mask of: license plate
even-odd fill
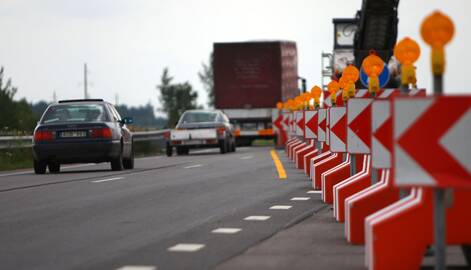
[[[183,141],[183,144],[190,145],[196,145],[203,144],[203,141],[201,140],[186,140],[188,141]]]
[[[86,132],[84,131],[65,131],[60,133],[60,137],[65,138],[71,138],[86,137]]]

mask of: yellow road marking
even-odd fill
[[[274,162],[275,166],[277,169],[279,177],[279,179],[286,179],[287,177],[286,173],[282,164],[275,150],[271,150],[271,155]]]

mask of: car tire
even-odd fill
[[[114,171],[119,171],[123,170],[123,165],[122,148],[121,151],[118,157],[112,159],[111,162],[111,170]]]
[[[46,172],[47,167],[47,163],[42,161],[33,160],[33,165],[35,174],[45,174]]]
[[[59,173],[60,171],[60,163],[54,162],[52,162],[48,164],[48,168],[50,173]]]
[[[227,153],[228,149],[226,140],[221,140],[219,143],[220,153],[223,154]]]
[[[167,143],[166,146],[166,155],[169,157],[171,157],[173,153],[173,147],[169,144],[171,143]]]
[[[123,165],[124,169],[134,169],[134,148],[132,144],[131,149],[130,157],[123,160]]]

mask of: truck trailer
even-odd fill
[[[271,139],[275,137],[272,126],[272,118],[275,113],[276,102],[285,101],[299,95],[298,82],[296,42],[287,41],[256,41],[250,42],[214,43],[213,53],[214,57],[213,64],[214,72],[215,106],[226,114],[236,129],[236,140],[238,145],[250,145],[256,139]]]

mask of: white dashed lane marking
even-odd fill
[[[270,216],[247,216],[249,217],[244,218],[244,220],[255,221],[264,221],[270,219]]]
[[[212,231],[212,233],[221,234],[234,234],[239,232],[243,229],[237,228],[217,228]]]
[[[140,266],[136,265],[134,266],[130,265],[128,266],[124,266],[117,269],[115,270],[157,270],[157,267],[153,266]]]
[[[204,166],[201,164],[197,164],[193,165],[184,167],[184,169],[196,168]]]
[[[254,157],[252,156],[244,156],[239,158],[242,160],[252,159]]]
[[[182,244],[178,244],[169,248],[168,247],[168,251],[173,252],[195,252],[205,247],[205,245],[204,244],[186,243],[180,243]]]
[[[293,207],[289,205],[275,205],[273,206],[272,206],[268,209],[275,210],[287,210]]]
[[[306,201],[310,199],[310,197],[295,197],[291,198],[291,201]]]
[[[309,194],[319,194],[323,192],[319,190],[318,190],[311,190],[306,192]]]
[[[98,180],[90,181],[93,183],[99,183],[118,180],[124,179],[124,177],[114,177],[116,178],[111,178]]]

